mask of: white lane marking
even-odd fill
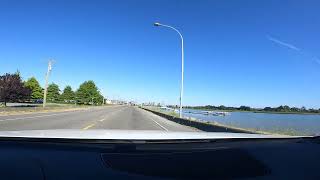
[[[156,123],[156,124],[166,131],[170,131],[169,130],[155,120],[150,117],[149,118],[149,119]],[[151,115],[147,113],[148,112],[141,109],[137,108],[138,110],[139,111],[148,115],[145,116]]]
[[[165,131],[169,131],[169,130],[160,124],[156,121],[151,118],[148,119],[150,119],[154,122],[159,126],[165,130]]]
[[[101,122],[105,120],[106,119],[100,119],[102,120],[98,120]]]

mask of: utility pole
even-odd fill
[[[46,104],[46,98],[47,94],[48,82],[49,77],[52,67],[52,60],[49,60],[48,65],[48,67],[45,80],[45,86],[44,95],[43,104],[43,108],[45,108]]]

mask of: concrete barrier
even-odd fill
[[[243,129],[239,128],[230,127],[222,125],[218,125],[213,123],[209,123],[193,120],[186,119],[173,116],[163,113],[145,108],[141,108],[145,110],[153,113],[169,120],[180,124],[196,128],[197,129],[208,132],[222,132],[241,133],[260,134],[260,132],[257,132]]]

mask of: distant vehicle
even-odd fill
[[[208,111],[202,111],[202,114],[206,115],[221,116],[225,116],[230,114],[227,112],[222,112]]]
[[[175,110],[174,109],[164,106],[163,106],[159,108],[162,110],[171,111]]]
[[[214,112],[213,115],[218,116],[225,116],[230,114],[227,112]]]
[[[74,100],[64,100],[65,103],[76,103],[78,101]]]
[[[43,103],[43,99],[37,99],[33,101],[35,102],[33,103],[38,103],[39,104]]]

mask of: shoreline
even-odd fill
[[[304,115],[320,115],[320,113],[308,112],[286,112],[270,111],[256,111],[258,110],[252,111],[236,110],[219,110],[205,109],[201,109],[187,108],[183,108],[186,109],[196,110],[205,111],[217,111],[234,112],[242,112],[253,113],[257,113],[274,114],[294,114],[301,115],[299,114]]]
[[[171,112],[165,113],[156,109],[151,108],[141,107],[143,109],[151,112],[155,114],[163,117],[171,121],[177,122],[177,123],[189,126],[207,132],[227,132],[240,133],[261,134],[270,134],[283,135],[285,134],[272,133],[264,131],[249,129],[242,128],[238,127],[230,126],[218,123],[214,121],[204,121],[199,119],[187,117],[183,118],[179,118],[178,115]]]
[[[268,130],[263,130],[259,128],[246,128],[223,124],[215,121],[214,120],[210,121],[205,120],[192,117],[188,116],[186,116],[183,118],[179,118],[179,116],[177,113],[170,111],[165,112],[158,110],[160,109],[152,108],[148,107],[148,108],[144,107],[143,108],[172,121],[181,122],[179,119],[183,119],[183,124],[186,125],[196,128],[200,126],[202,131],[213,132],[221,132],[221,130],[224,132],[238,132],[247,133],[266,134],[283,135],[298,136],[302,135],[303,136],[308,136],[312,135],[312,134],[295,130],[291,128],[283,129],[276,128]],[[245,111],[240,111],[243,112]],[[208,127],[203,127],[206,126]]]

